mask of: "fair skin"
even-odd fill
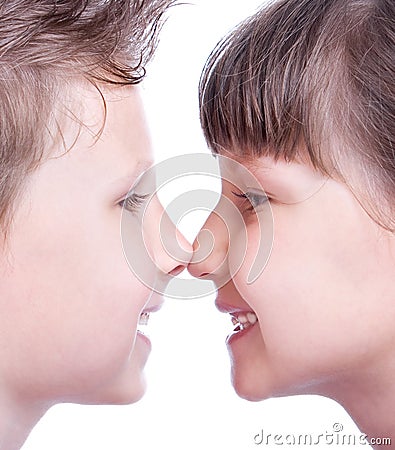
[[[105,125],[99,138],[98,133],[103,123],[103,102],[97,90],[92,85],[76,80],[70,86],[71,97],[64,101],[73,113],[59,117],[66,146],[71,148],[65,155],[63,144],[51,150],[53,154],[29,178],[20,198],[9,238],[7,251],[2,253],[0,263],[0,446],[4,450],[18,449],[34,425],[50,406],[59,402],[129,404],[140,399],[145,389],[143,370],[150,351],[150,341],[137,331],[140,313],[158,309],[163,300],[133,275],[124,256],[120,236],[121,204],[135,180],[152,162],[151,144],[138,87],[99,86],[108,106]],[[143,231],[150,234],[149,253],[155,262],[153,279],[178,273],[190,256],[191,247],[179,232],[175,233],[181,246],[179,250],[181,262],[164,251],[155,226],[164,212],[155,198],[147,210]],[[80,129],[76,117],[85,124]]]
[[[376,224],[364,210],[346,185],[322,175],[306,164],[276,162],[268,156],[250,161],[239,160],[256,178],[269,198],[274,224],[274,239],[267,265],[256,281],[251,284],[246,282],[262,233],[258,226],[258,216],[267,214],[267,210],[245,211],[242,200],[231,192],[243,182],[237,179],[233,185],[227,181],[223,183],[223,196],[228,197],[243,214],[248,238],[247,252],[238,272],[229,274],[230,281],[219,290],[216,304],[220,311],[236,316],[256,316],[257,322],[228,338],[227,343],[232,365],[232,381],[237,394],[249,400],[256,401],[271,397],[301,394],[319,394],[334,398],[348,410],[363,432],[371,436],[394,437],[393,420],[395,412],[395,390],[393,386],[395,371],[395,285],[395,236]],[[204,261],[194,264],[192,259],[189,269],[192,275],[217,280],[224,280],[231,270],[226,262],[226,254],[238,241],[238,235],[227,236],[225,227],[226,217],[220,221],[214,211],[202,228],[213,233],[215,245],[214,250]],[[195,251],[201,244],[207,232],[198,236],[194,244]],[[265,217],[260,217],[261,223],[265,223]]]

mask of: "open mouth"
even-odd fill
[[[144,336],[144,337],[148,338],[147,333],[148,332],[144,329],[148,324],[150,316],[150,312],[146,311],[144,311],[140,314],[137,327],[137,333]]]
[[[154,313],[160,310],[163,304],[163,300],[159,303],[151,306],[144,309],[140,314],[138,322],[138,326],[144,326],[148,325],[149,320],[151,312],[152,313]]]
[[[139,317],[138,325],[143,325],[143,326],[147,325],[149,320],[150,314],[149,312],[142,312]]]
[[[235,327],[234,332],[242,331],[247,329],[254,325],[256,322],[257,324],[258,319],[255,313],[251,311],[245,312],[237,312],[239,311],[230,313],[231,317],[232,323]]]
[[[233,331],[229,337],[236,334],[241,335],[248,331],[251,328],[258,323],[258,318],[256,314],[253,310],[249,309],[244,309],[238,305],[233,305],[225,301],[221,298],[217,297],[216,303],[216,307],[220,312],[229,314],[231,318],[232,323],[235,327]]]

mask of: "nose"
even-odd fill
[[[199,232],[193,244],[193,254],[187,269],[191,275],[197,278],[213,279],[224,275],[227,269],[227,259],[229,243],[229,239],[228,235],[229,231],[223,219],[213,211]]]
[[[151,257],[154,262],[157,269],[164,274],[172,276],[176,276],[184,270],[188,266],[193,254],[193,250],[192,246],[173,223],[170,218],[157,199],[151,202],[150,208],[152,208],[149,214],[150,219],[147,220],[144,226],[144,238]]]

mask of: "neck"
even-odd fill
[[[18,400],[12,399],[0,393],[0,450],[19,450],[36,424],[48,409],[49,405],[45,406]]]
[[[388,448],[395,444],[395,432],[394,428],[395,406],[395,386],[393,381],[395,373],[395,357],[393,362],[389,363],[387,362],[376,366],[372,365],[364,371],[362,371],[347,379],[338,380],[332,386],[325,390],[324,395],[332,398],[342,405],[351,416],[363,434],[368,435],[367,440],[374,438],[391,438],[391,444],[381,445],[370,444],[374,448],[381,449],[385,446]],[[332,387],[336,384],[336,388]]]

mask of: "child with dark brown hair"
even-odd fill
[[[235,160],[250,170],[263,187],[262,192],[232,191],[231,184],[224,183],[223,192],[244,215],[248,237],[248,248],[240,269],[218,293],[217,306],[242,324],[228,342],[232,363],[233,384],[239,395],[250,400],[297,394],[319,394],[336,400],[343,405],[367,435],[394,438],[395,392],[395,166],[395,2],[390,0],[280,0],[271,3],[242,23],[218,45],[209,58],[201,78],[200,91],[201,121],[206,139],[213,152]],[[218,244],[205,261],[190,264],[191,274],[215,280],[222,278],[227,265],[215,263],[223,260],[232,247],[232,241],[224,242],[224,226],[213,213],[203,228],[209,229]],[[270,202],[274,223],[274,241],[267,264],[256,282],[247,283],[247,274],[260,239],[258,221],[261,205]],[[248,200],[253,208],[243,208]]]

